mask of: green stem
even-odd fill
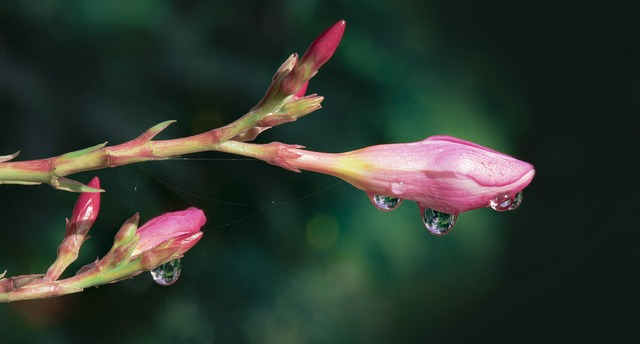
[[[258,109],[252,111],[229,125],[203,133],[187,137],[175,139],[155,141],[151,139],[174,121],[166,121],[151,128],[137,138],[123,144],[107,147],[106,143],[51,158],[25,161],[7,161],[0,163],[0,184],[49,184],[58,189],[77,192],[98,191],[63,177],[76,173],[148,161],[161,160],[204,151],[216,151],[219,143],[229,140],[256,126],[259,121],[277,108],[283,106],[281,102],[269,102]]]

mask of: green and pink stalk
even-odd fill
[[[49,184],[57,189],[76,192],[103,191],[64,177],[75,173],[148,161],[161,160],[204,151],[217,151],[219,143],[231,140],[252,140],[261,132],[269,128],[283,123],[290,122],[319,109],[323,98],[314,94],[304,96],[308,82],[334,53],[338,46],[345,29],[345,21],[341,20],[322,33],[310,46],[300,61],[293,55],[278,69],[264,98],[249,112],[237,120],[225,126],[192,136],[168,140],[154,140],[152,139],[175,121],[170,120],[157,124],[138,137],[128,142],[114,146],[107,146],[106,142],[92,147],[51,158],[27,161],[12,161],[19,153],[0,157],[0,184]]]
[[[52,278],[52,267],[46,275],[27,275],[0,279],[0,302],[9,302],[23,300],[54,297],[79,292],[86,288],[115,282],[132,277],[175,259],[180,258],[202,238],[203,234],[201,227],[206,223],[206,218],[202,210],[192,207],[182,211],[166,213],[149,221],[139,228],[137,226],[139,215],[135,215],[126,222],[117,233],[112,248],[103,258],[80,269],[76,275],[65,279]]]
[[[180,258],[202,238],[203,232],[199,230],[207,220],[201,209],[190,208],[183,211],[168,213],[155,218],[138,228],[139,215],[135,215],[127,221],[116,234],[113,247],[104,257],[80,269],[75,276],[59,279],[67,267],[77,259],[79,250],[96,218],[99,210],[101,189],[98,177],[93,178],[87,185],[65,177],[80,172],[156,160],[161,160],[204,151],[217,151],[220,144],[232,140],[242,141],[252,140],[261,132],[273,126],[293,121],[320,108],[323,98],[314,94],[305,96],[309,81],[334,53],[344,32],[345,22],[340,21],[324,32],[313,42],[301,60],[294,54],[278,69],[264,98],[248,113],[230,124],[201,134],[170,140],[152,140],[174,121],[167,121],[157,124],[133,140],[114,146],[109,146],[105,143],[77,151],[50,158],[26,161],[13,161],[20,152],[0,157],[0,184],[48,184],[57,189],[81,193],[72,211],[71,219],[67,220],[65,235],[58,249],[58,256],[45,274],[32,274],[5,278],[6,272],[0,274],[0,302],[7,302],[58,296],[81,291],[87,287],[116,282]]]
[[[507,195],[512,198],[530,184],[535,173],[533,165],[510,156],[467,141],[448,136],[431,136],[420,142],[377,145],[349,152],[336,154],[308,151],[299,146],[276,143],[261,145],[239,142],[226,142],[218,146],[220,150],[263,160],[274,165],[294,171],[306,170],[330,175],[340,178],[370,195],[381,195],[414,201],[422,208],[429,208],[444,213],[456,215],[460,213],[489,206],[496,197]]]
[[[168,159],[204,151],[217,151],[255,158],[295,172],[306,170],[335,176],[364,191],[375,202],[382,197],[396,205],[403,200],[415,201],[429,221],[449,223],[449,228],[430,230],[437,235],[445,234],[455,222],[455,217],[460,213],[489,206],[500,211],[516,208],[520,201],[517,196],[532,182],[535,171],[531,164],[467,141],[447,136],[433,136],[419,142],[376,145],[349,152],[334,154],[305,150],[303,146],[274,142],[263,144],[247,143],[269,128],[295,120],[321,108],[322,97],[315,94],[306,95],[309,81],[334,54],[343,36],[346,24],[343,19],[330,27],[315,39],[301,58],[294,53],[277,70],[262,100],[246,114],[230,124],[194,136],[165,140],[153,139],[175,121],[167,121],[157,124],[133,140],[114,146],[105,143],[55,157],[28,161],[14,161],[18,153],[0,156],[0,184],[48,184],[60,190],[82,192],[66,225],[66,231],[55,261],[45,274],[35,274],[4,278],[5,273],[0,273],[0,302],[4,302],[57,296],[81,291],[85,288],[118,281],[152,269],[181,257],[203,237],[200,228],[207,222],[202,210],[193,208],[161,215],[138,228],[138,214],[127,220],[115,236],[113,248],[102,258],[85,266],[74,276],[60,279],[64,271],[78,256],[78,252],[98,214],[102,189],[98,179],[94,178],[86,185],[66,177],[80,172],[149,161]]]

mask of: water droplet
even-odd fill
[[[163,286],[167,286],[175,283],[180,275],[181,271],[181,260],[178,258],[161,265],[151,270],[150,271],[152,277],[156,283]]]
[[[518,208],[521,204],[523,200],[523,192],[521,191],[514,195],[514,198],[513,203],[509,209],[510,210],[514,210]]]
[[[523,199],[523,195],[522,190],[514,195],[505,194],[499,195],[493,198],[490,202],[490,207],[495,210],[500,212],[504,211],[513,210],[519,207]]]
[[[457,219],[457,215],[453,214],[449,214],[441,212],[428,208],[423,208],[423,222],[425,226],[429,231],[432,235],[441,236],[447,234],[453,228],[455,224]]]
[[[402,203],[403,199],[391,196],[374,195],[369,197],[372,202],[379,210],[384,211],[390,211],[395,209]]]

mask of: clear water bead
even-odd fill
[[[519,207],[522,202],[523,198],[523,193],[522,194],[522,190],[514,195],[505,194],[499,195],[493,198],[490,202],[490,207],[495,210],[500,212],[504,211],[513,210]]]
[[[181,260],[178,258],[161,265],[151,270],[150,271],[152,277],[155,282],[160,285],[165,286],[171,285],[177,281],[180,275],[181,271]]]
[[[395,209],[402,203],[403,199],[391,196],[375,195],[371,196],[370,194],[371,201],[379,210],[384,211],[390,211]]]
[[[437,236],[440,236],[448,234],[455,224],[457,219],[457,215],[453,214],[449,214],[437,211],[429,208],[424,208],[422,215],[423,222],[425,226],[430,233]]]

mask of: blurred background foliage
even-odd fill
[[[448,134],[476,142],[533,163],[538,172],[518,211],[503,214],[484,209],[462,214],[455,229],[446,237],[433,237],[423,229],[416,204],[406,203],[392,213],[377,212],[363,193],[331,177],[307,173],[297,174],[255,161],[214,153],[73,175],[83,183],[98,174],[105,192],[100,216],[72,271],[107,252],[116,229],[138,210],[143,221],[164,212],[197,205],[209,216],[204,239],[184,257],[181,280],[169,287],[159,287],[147,275],[60,298],[0,305],[0,343],[321,343],[542,341],[547,339],[618,338],[637,334],[638,281],[637,224],[626,225],[633,193],[623,181],[638,172],[612,152],[624,155],[638,129],[621,121],[638,114],[640,28],[633,8],[602,1],[543,1],[526,5],[505,1],[429,1],[405,0],[353,1],[282,0],[66,1],[4,1],[0,5],[0,154],[21,151],[20,160],[50,157],[106,141],[115,144],[128,141],[158,122],[177,119],[159,138],[173,138],[199,133],[228,123],[246,112],[262,97],[276,68],[293,52],[303,53],[316,35],[340,19],[347,20],[347,30],[337,53],[312,81],[308,90],[325,96],[324,108],[302,119],[267,131],[256,140],[302,144],[313,150],[339,152],[381,143],[416,141],[435,134]],[[12,275],[44,272],[51,262],[77,195],[42,186],[0,185],[0,270]]]

